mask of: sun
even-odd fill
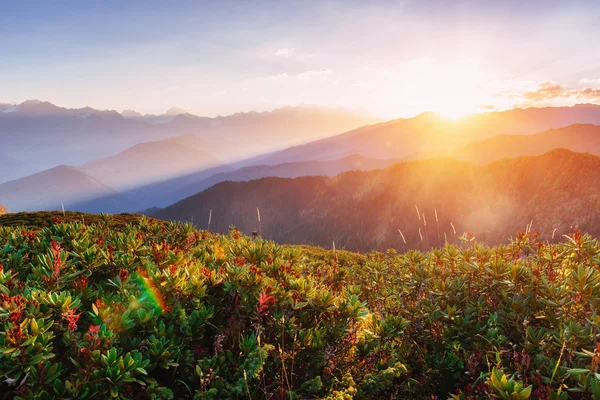
[[[448,104],[439,108],[436,112],[448,118],[453,119],[459,119],[476,112],[476,108],[471,105],[465,104]]]
[[[443,61],[431,58],[424,58],[410,61],[395,69],[393,74],[384,75],[386,88],[392,88],[392,96],[379,96],[380,101],[387,101],[409,107],[420,112],[432,111],[451,119],[458,119],[470,114],[479,112],[482,104],[490,104],[489,95],[487,88],[488,83],[494,76],[482,71],[477,60],[470,59]]]

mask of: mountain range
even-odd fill
[[[484,165],[478,165],[450,158],[440,158],[399,163],[382,170],[344,172],[334,177],[266,178],[245,182],[223,182],[155,213],[156,218],[187,221],[194,220],[198,227],[207,228],[209,213],[211,217],[210,230],[227,231],[232,224],[245,232],[258,231],[263,237],[285,243],[307,243],[328,247],[335,243],[336,248],[363,251],[382,248],[425,248],[442,245],[446,242],[460,243],[459,237],[469,231],[481,242],[501,243],[530,225],[541,233],[543,239],[552,240],[575,229],[575,225],[595,235],[600,233],[600,157],[585,153],[578,153],[563,149],[556,149],[539,156],[504,159]],[[260,223],[257,216],[257,208],[260,213]]]
[[[506,212],[523,206],[515,197],[501,191],[513,186],[508,181],[501,189],[483,180],[492,165],[525,165],[518,156],[538,156],[557,148],[600,155],[600,105],[580,105],[572,107],[519,109],[479,114],[453,119],[433,113],[361,127],[323,139],[273,152],[259,144],[263,141],[282,144],[306,128],[324,132],[362,119],[348,116],[344,123],[334,115],[345,115],[346,111],[305,106],[284,108],[267,113],[246,113],[214,118],[197,117],[175,108],[162,115],[142,115],[131,110],[122,112],[61,108],[46,102],[29,101],[18,105],[0,104],[0,128],[14,124],[31,138],[38,137],[26,127],[49,127],[40,140],[31,142],[34,149],[20,149],[20,156],[13,151],[17,129],[5,137],[6,144],[0,152],[0,202],[13,211],[65,208],[71,210],[94,212],[146,212],[167,219],[200,220],[213,208],[213,229],[226,230],[231,223],[247,231],[264,228],[265,235],[283,242],[326,244],[335,240],[338,246],[361,250],[395,244],[392,225],[402,230],[407,229],[406,237],[415,247],[424,244],[414,241],[414,224],[402,225],[395,217],[405,215],[409,207],[431,207],[460,231],[474,231],[479,239],[494,242],[514,233],[512,221],[530,217]],[[496,216],[510,216],[491,227],[484,227],[489,218],[478,206],[487,204]],[[342,219],[372,215],[378,224],[346,225]],[[428,193],[429,188],[438,188],[438,196],[449,200],[439,207],[434,194],[423,197],[414,192]],[[62,160],[58,167],[43,169],[46,154]],[[134,142],[129,146],[106,155],[105,141],[110,146]],[[263,155],[247,157],[249,144],[253,140]],[[374,210],[367,210],[360,202],[364,195],[371,204],[382,204]],[[255,218],[257,206],[267,222],[258,228]],[[557,230],[566,231],[568,222],[557,219]],[[99,131],[117,126],[118,130],[103,137]],[[450,179],[436,181],[442,172],[452,174]],[[424,183],[422,188],[413,182],[415,175]],[[411,195],[423,203],[409,205]],[[368,240],[361,233],[363,228],[370,232]],[[421,225],[422,234],[429,238],[429,232]],[[294,125],[303,118],[307,119],[301,127]],[[493,173],[490,182],[501,181]],[[479,199],[474,205],[469,202],[471,197]],[[308,135],[304,140],[325,134]],[[433,168],[443,163],[443,171]],[[87,155],[78,154],[83,146]],[[525,173],[515,169],[516,177]],[[346,194],[340,197],[342,187]]]
[[[377,118],[367,114],[338,108],[303,105],[295,107],[286,107],[263,113],[250,112],[212,118],[181,114],[160,116],[161,122],[146,119],[132,118],[130,113],[125,117],[116,111],[102,111],[87,107],[76,109],[60,107],[48,102],[31,100],[16,105],[6,104],[0,105],[0,135],[3,141],[3,152],[21,160],[34,160],[40,171],[61,164],[79,165],[99,159],[112,156],[135,145],[190,134],[205,138],[217,137],[235,143],[219,158],[228,162],[270,150],[281,149],[291,145],[337,134],[359,126],[375,122]]]
[[[255,162],[265,164],[276,164],[284,162],[337,159],[352,154],[360,154],[367,157],[384,158],[402,158],[418,153],[446,150],[464,146],[470,143],[503,134],[515,134],[524,135],[537,133],[552,128],[559,128],[578,123],[600,125],[600,105],[582,104],[571,107],[558,107],[515,109],[498,112],[489,112],[469,115],[458,119],[450,118],[437,113],[424,113],[413,118],[395,120],[359,128],[339,135],[290,148],[261,157]]]

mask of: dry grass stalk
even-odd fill
[[[400,234],[404,243],[405,245],[406,243],[406,241],[404,236],[400,229],[398,229],[398,231]]]

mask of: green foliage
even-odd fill
[[[170,399],[273,398],[283,399],[328,398],[332,399],[373,398],[533,399],[600,398],[600,317],[596,311],[600,305],[600,245],[590,237],[576,233],[560,244],[538,243],[533,235],[521,235],[509,245],[490,248],[473,242],[462,248],[450,245],[427,252],[375,252],[365,255],[301,246],[282,247],[270,241],[249,238],[232,229],[228,236],[194,230],[191,226],[136,218],[120,225],[113,217],[85,217],[85,221],[59,222],[37,226],[0,228],[0,392],[19,399],[93,399],[116,398]],[[38,217],[22,215],[33,222]]]
[[[507,400],[515,400],[526,399],[531,396],[532,386],[524,387],[522,383],[515,381],[513,377],[508,377],[500,370],[493,368],[490,377],[490,381],[496,397],[498,397]]]

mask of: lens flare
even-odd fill
[[[154,307],[162,312],[168,311],[168,307],[160,291],[148,276],[145,271],[138,271],[138,282],[144,294],[140,300],[141,301],[147,300],[152,303]]]

